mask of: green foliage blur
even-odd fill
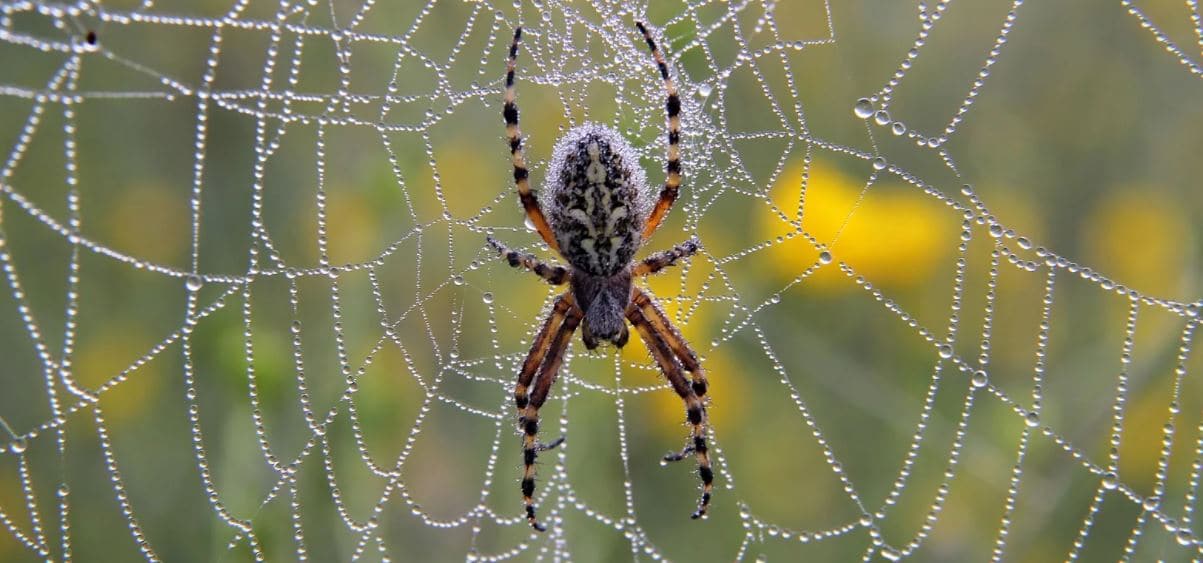
[[[250,560],[252,551],[214,507],[251,526],[269,561],[296,558],[295,524],[313,561],[381,558],[346,523],[377,525],[391,559],[449,561],[525,547],[517,559],[547,558],[559,540],[577,561],[648,558],[634,536],[671,560],[847,561],[862,558],[877,534],[899,548],[919,534],[944,482],[948,495],[914,557],[923,561],[983,561],[995,547],[1014,466],[1023,469],[1004,552],[1013,561],[1061,560],[1072,550],[1102,479],[997,396],[1030,408],[1048,269],[1026,272],[1002,259],[997,278],[989,276],[995,241],[978,222],[962,255],[960,213],[891,173],[864,190],[871,162],[814,145],[800,227],[829,248],[835,260],[794,283],[819,254],[796,230],[806,134],[827,144],[875,152],[958,202],[967,183],[1000,222],[1031,241],[1153,298],[1193,302],[1203,296],[1203,84],[1118,4],[1079,0],[1025,3],[975,102],[943,148],[958,165],[954,174],[936,152],[852,114],[853,102],[880,90],[903,61],[921,24],[915,2],[841,0],[829,6],[835,41],[772,53],[719,77],[739,56],[739,36],[752,51],[771,44],[753,31],[769,4],[782,41],[827,39],[828,8],[819,1],[654,3],[645,15],[662,32],[694,123],[711,123],[705,132],[686,131],[683,197],[648,247],[660,250],[696,234],[706,250],[690,264],[646,282],[700,352],[710,375],[718,479],[710,518],[692,522],[697,473],[687,463],[661,468],[658,457],[684,443],[683,409],[638,344],[588,355],[578,343],[544,413],[546,438],[568,429],[564,448],[541,456],[540,510],[554,532],[534,536],[520,517],[520,446],[508,397],[513,376],[553,289],[495,259],[483,244],[486,232],[549,259],[514,198],[500,112],[500,87],[510,26],[524,20],[532,54],[519,61],[519,105],[536,187],[561,131],[588,119],[618,125],[638,147],[662,143],[661,99],[655,74],[549,84],[547,75],[584,76],[616,54],[577,22],[572,27],[574,58],[556,59],[547,31],[565,32],[565,10],[610,32],[643,10],[580,2],[514,6],[472,1],[418,2],[373,3],[358,32],[409,38],[408,52],[387,41],[354,41],[341,61],[331,37],[285,28],[268,91],[296,95],[261,98],[277,5],[251,1],[240,18],[263,26],[225,26],[208,98],[172,87],[201,88],[215,28],[150,22],[103,22],[86,12],[56,29],[52,16],[28,8],[3,16],[6,30],[79,43],[93,30],[99,49],[76,57],[0,39],[0,153],[8,160],[34,113],[37,125],[0,192],[0,242],[7,255],[0,301],[0,416],[15,434],[26,435],[80,399],[64,383],[106,392],[64,419],[65,456],[51,429],[30,440],[25,454],[0,453],[0,561],[44,560],[11,532],[48,537],[49,558],[62,559],[59,488],[67,484],[71,552],[81,561],[142,560],[118,498],[127,499],[151,549],[165,561]],[[1141,498],[1154,493],[1164,470],[1163,510],[1181,518],[1200,434],[1203,362],[1196,353],[1181,380],[1168,467],[1158,469],[1185,319],[1160,307],[1140,304],[1130,365],[1121,361],[1130,299],[1082,278],[1076,268],[1055,271],[1039,420],[1098,468],[1108,465],[1119,377],[1126,376],[1118,457],[1120,481]],[[889,113],[912,131],[941,132],[965,99],[1011,7],[1007,1],[949,5],[896,91]],[[1086,561],[1118,558],[1143,512],[1138,502],[1107,490],[1080,556]],[[984,352],[992,390],[976,389],[921,336],[856,282],[858,274],[939,339],[958,317],[955,354],[974,365]],[[1184,5],[1148,3],[1147,15],[1198,62],[1202,57]],[[1134,559],[1191,560],[1159,521],[1147,519]],[[286,22],[326,30],[351,21],[360,5],[320,3]],[[41,102],[15,91],[43,92],[76,63],[80,103]],[[231,2],[155,2],[152,14],[221,18]],[[255,119],[285,110],[297,115],[356,117],[358,126]],[[46,224],[71,225],[69,173],[76,174],[80,247]],[[322,436],[313,434],[300,405],[339,412]],[[198,116],[206,129],[199,206],[193,206]],[[208,279],[193,293],[183,277],[136,267],[119,255]],[[289,464],[304,450],[292,492],[269,464]],[[957,260],[966,260],[963,300],[952,302]],[[890,495],[908,454],[916,457],[899,496]],[[102,5],[109,14],[131,14],[138,6],[127,0]],[[246,275],[253,261],[262,274],[246,285],[217,279]],[[653,186],[664,179],[659,158],[645,161]],[[917,448],[911,442],[928,401],[932,410]],[[1001,241],[1027,261],[1038,257],[1005,236]],[[258,136],[271,148],[261,169],[255,161]],[[379,113],[396,65],[391,112]],[[494,517],[461,519],[482,501]],[[993,295],[992,327],[982,336],[988,293]],[[351,402],[341,401],[349,374],[358,382]],[[288,60],[297,41],[304,43],[299,70]],[[884,514],[869,529],[860,524],[864,511]],[[111,442],[115,475],[100,440]],[[413,127],[380,133],[377,123]],[[569,482],[551,479],[561,463]]]

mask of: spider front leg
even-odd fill
[[[526,167],[522,147],[522,137],[519,125],[519,115],[516,103],[515,78],[517,53],[523,30],[519,27],[515,31],[509,51],[507,66],[503,111],[508,142],[510,148],[513,168],[513,176],[521,202],[526,214],[537,231],[551,249],[559,251],[558,243],[542,211],[537,198],[530,188],[528,179],[529,173]]]
[[[713,481],[713,474],[705,436],[707,420],[705,407],[701,399],[684,376],[681,363],[677,361],[663,333],[645,315],[642,308],[633,303],[626,312],[627,319],[634,325],[675,392],[682,398],[686,407],[687,419],[691,426],[691,443],[679,454],[671,454],[665,457],[666,462],[682,459],[690,453],[694,454],[698,463],[698,473],[703,486],[703,491],[697,510],[690,516],[696,520],[706,514],[711,500]]]
[[[524,473],[521,485],[526,516],[533,529],[545,532],[545,527],[538,522],[533,499],[535,484],[535,464],[538,452],[557,447],[564,441],[563,437],[543,445],[537,441],[539,426],[539,410],[544,403],[558,374],[569,340],[580,322],[582,315],[569,294],[563,294],[555,301],[552,312],[536,337],[520,372],[514,395],[519,415],[519,424],[523,432]]]
[[[669,74],[667,63],[647,28],[642,22],[636,22],[636,26],[642,34],[655,60],[667,94],[665,106],[668,120],[668,142],[666,168],[666,179],[658,201],[649,215],[641,236],[646,240],[658,228],[677,198],[681,181],[681,169],[679,144],[681,128],[680,116],[681,104],[677,89]]]

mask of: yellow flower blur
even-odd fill
[[[959,219],[952,211],[910,185],[903,185],[885,175],[862,195],[864,180],[850,176],[821,159],[816,159],[811,165],[802,218],[802,229],[822,244],[826,244],[833,256],[833,264],[817,271],[803,283],[825,290],[853,287],[835,265],[843,261],[878,286],[912,287],[928,279],[932,270],[953,247],[948,237],[959,229]],[[791,281],[817,260],[819,251],[779,215],[766,208],[756,217],[761,235],[768,240],[787,237],[767,250],[781,277]],[[773,202],[790,221],[797,220],[803,163],[796,161],[786,167],[769,194]]]
[[[1156,189],[1135,188],[1106,194],[1085,220],[1082,230],[1085,249],[1084,261],[1106,276],[1122,281],[1132,288],[1147,294],[1175,296],[1189,286],[1186,277],[1193,242],[1189,236],[1189,220],[1182,206],[1160,195]]]

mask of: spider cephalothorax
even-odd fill
[[[522,28],[516,29],[509,53],[503,109],[518,195],[529,219],[546,244],[565,258],[571,267],[549,266],[530,254],[519,253],[489,236],[488,242],[513,266],[526,268],[553,285],[570,284],[570,289],[555,299],[551,313],[536,337],[519,373],[514,396],[524,437],[524,474],[521,486],[528,520],[534,529],[542,531],[534,509],[535,463],[538,452],[558,446],[564,438],[545,444],[538,442],[538,410],[544,403],[559,371],[569,340],[579,325],[585,346],[593,350],[604,340],[621,347],[628,341],[628,322],[636,329],[675,392],[683,399],[692,436],[683,451],[664,456],[668,462],[694,455],[704,490],[694,519],[707,514],[713,479],[706,441],[706,376],[695,354],[648,292],[632,284],[632,280],[658,271],[698,252],[698,243],[692,240],[634,263],[635,253],[657,228],[677,197],[680,184],[680,100],[664,59],[643,23],[636,23],[654,57],[667,92],[668,144],[665,183],[654,203],[635,152],[621,135],[606,126],[587,124],[571,129],[556,145],[542,203],[530,189],[523,153],[514,88],[515,64]]]

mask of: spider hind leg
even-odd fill
[[[706,416],[705,407],[701,399],[695,391],[695,386],[685,377],[682,365],[678,360],[660,328],[646,317],[641,307],[633,301],[627,312],[627,318],[634,325],[674,390],[685,403],[687,418],[691,428],[690,443],[679,453],[670,453],[663,458],[664,463],[684,459],[692,453],[698,463],[698,472],[703,491],[697,509],[690,517],[696,519],[705,516],[710,505],[713,486],[713,474],[706,437]]]
[[[568,293],[558,298],[553,306],[553,311],[539,332],[525,361],[515,389],[515,403],[519,412],[519,424],[523,433],[523,449],[524,469],[521,487],[526,516],[533,529],[542,532],[547,528],[538,521],[534,501],[536,462],[539,453],[559,446],[565,441],[563,436],[548,443],[538,442],[539,422],[539,410],[545,402],[558,374],[569,341],[581,320],[581,314]]]

